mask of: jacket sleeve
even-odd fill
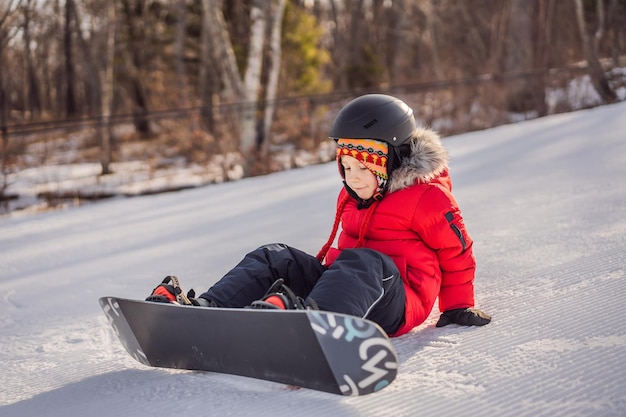
[[[434,185],[424,193],[417,206],[412,226],[427,246],[435,252],[441,272],[442,280],[439,293],[439,307],[442,312],[452,309],[470,307],[474,306],[474,292],[473,283],[476,266],[472,248],[473,242],[467,232],[457,204],[451,193],[441,187]]]

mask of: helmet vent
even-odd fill
[[[378,120],[376,119],[374,119],[372,120],[363,126],[366,130],[367,129],[371,127],[377,123],[378,123]]]

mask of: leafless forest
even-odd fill
[[[112,162],[147,158],[164,165],[172,161],[207,164],[217,155],[237,155],[248,176],[280,169],[273,155],[293,149],[317,150],[337,110],[352,97],[369,91],[399,95],[415,109],[418,120],[447,134],[485,128],[513,121],[511,117],[530,118],[570,110],[567,100],[551,102],[545,98],[550,89],[562,88],[577,77],[588,76],[601,104],[617,101],[616,89],[623,87],[625,75],[613,70],[626,67],[626,0],[137,0],[0,0],[0,128],[2,141],[0,195],[5,192],[7,174],[28,166],[85,161],[101,163],[102,175],[112,171]]]

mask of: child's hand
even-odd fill
[[[452,323],[467,326],[482,326],[488,324],[491,320],[491,316],[477,309],[471,308],[460,308],[446,311],[442,313],[435,327],[442,327]]]

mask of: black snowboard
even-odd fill
[[[329,312],[313,311],[208,308],[149,302],[111,297],[103,297],[99,301],[102,308],[123,346],[134,359],[148,366],[192,370],[210,371],[263,379],[343,395],[363,395],[378,391],[391,383],[397,375],[397,358],[393,347],[384,331],[373,322],[352,316]]]

